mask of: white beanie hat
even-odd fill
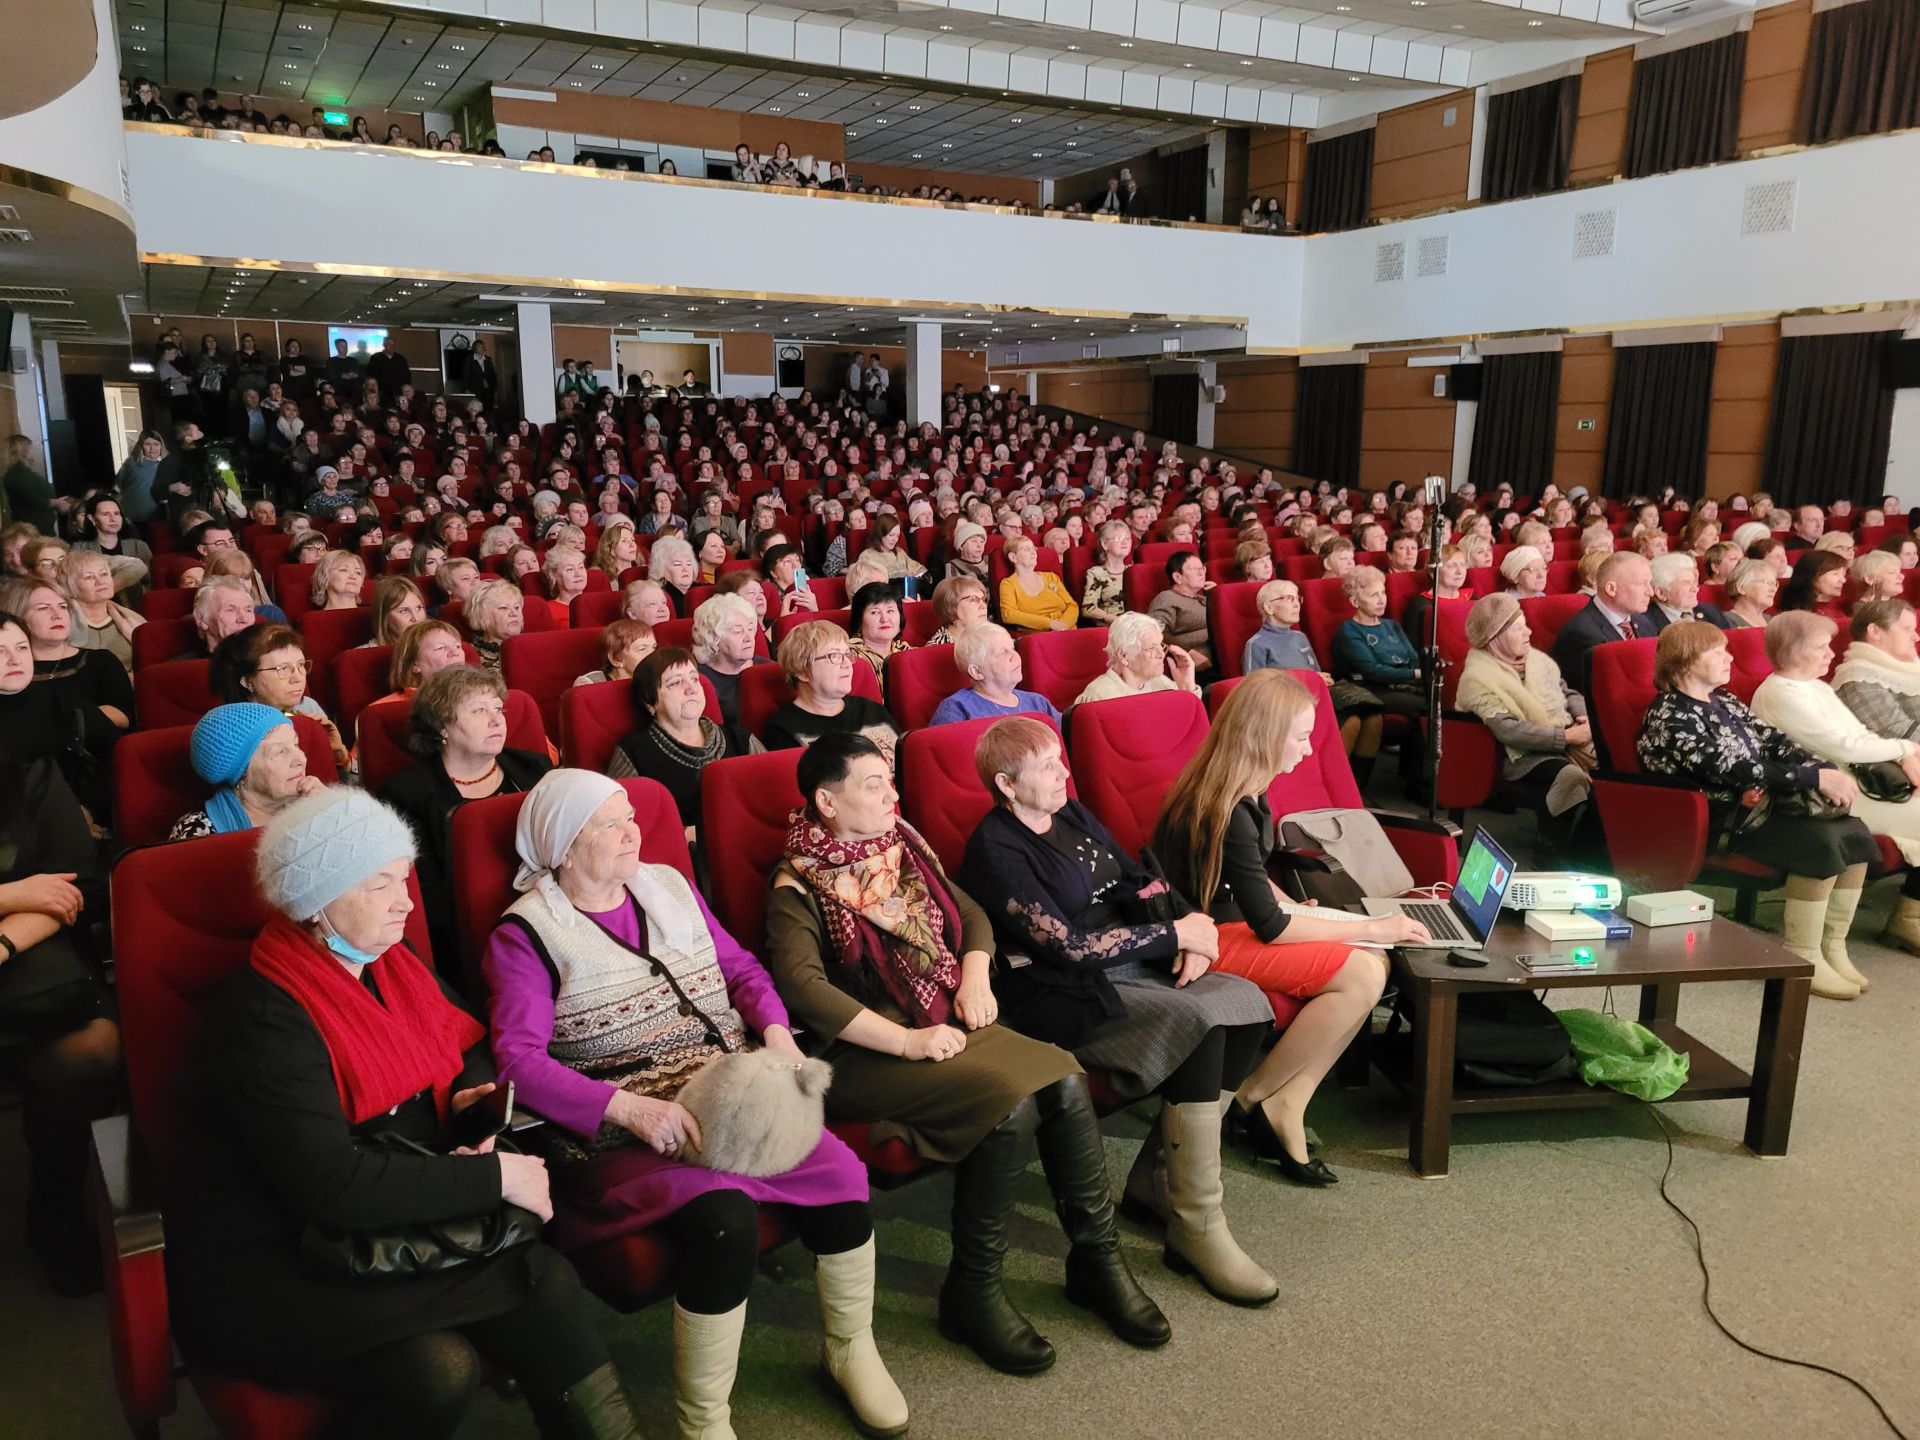
[[[397,812],[359,789],[334,785],[297,801],[263,827],[256,854],[256,870],[261,890],[269,903],[297,922],[308,920],[391,861],[416,858],[413,832]]]

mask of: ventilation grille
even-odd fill
[[[0,245],[23,245],[31,242],[33,238],[31,231],[24,228],[5,226],[0,226]]]
[[[1380,242],[1376,247],[1375,283],[1388,283],[1402,281],[1405,275],[1406,247],[1403,241]]]
[[[0,223],[14,224],[20,220],[20,213],[16,207],[0,203]]]
[[[1447,234],[1421,236],[1417,242],[1416,259],[1416,275],[1420,278],[1432,278],[1443,277],[1449,272],[1450,238]]]
[[[1098,343],[1092,344],[1083,344],[1081,348],[1081,359],[1086,360],[1094,360],[1100,357],[1100,348]]]
[[[1180,353],[1182,346],[1182,337],[1164,338],[1161,343],[1162,353]]]
[[[1742,226],[1743,237],[1792,231],[1795,217],[1797,183],[1794,179],[1749,185],[1745,187]]]
[[[57,287],[7,286],[0,286],[0,302],[22,307],[37,305],[69,305],[73,303],[67,289]]]
[[[1576,213],[1572,259],[1582,260],[1610,257],[1614,251],[1617,209],[1611,207]]]

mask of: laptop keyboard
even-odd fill
[[[1460,928],[1449,906],[1436,903],[1418,903],[1402,902],[1401,911],[1422,924],[1434,939],[1458,943],[1472,939]]]

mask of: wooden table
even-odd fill
[[[1770,936],[1723,917],[1704,924],[1648,928],[1635,924],[1627,940],[1587,942],[1599,959],[1591,974],[1532,977],[1513,958],[1521,954],[1567,953],[1572,945],[1550,943],[1508,912],[1499,921],[1486,949],[1487,968],[1452,967],[1444,950],[1394,951],[1392,965],[1413,1014],[1413,1062],[1407,1084],[1412,1104],[1409,1162],[1417,1173],[1428,1178],[1447,1174],[1453,1116],[1460,1114],[1569,1109],[1633,1102],[1630,1097],[1576,1080],[1524,1087],[1478,1087],[1462,1093],[1455,1089],[1454,1044],[1460,994],[1523,987],[1540,990],[1640,986],[1639,1020],[1674,1049],[1690,1056],[1689,1080],[1670,1100],[1748,1099],[1744,1144],[1757,1155],[1778,1156],[1786,1153],[1813,968]],[[1752,1075],[1693,1037],[1676,1023],[1680,990],[1691,983],[1756,980],[1765,984]]]

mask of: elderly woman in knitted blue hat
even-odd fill
[[[181,1345],[198,1359],[272,1386],[321,1393],[331,1404],[328,1434],[451,1436],[461,1424],[485,1367],[519,1381],[543,1434],[631,1440],[638,1435],[623,1387],[570,1265],[546,1245],[525,1242],[427,1273],[352,1274],[344,1258],[442,1222],[499,1216],[503,1202],[551,1218],[545,1162],[496,1150],[477,1104],[493,1087],[483,1025],[458,1007],[406,941],[414,838],[401,817],[363,792],[335,786],[297,800],[260,831],[255,864],[260,891],[274,912],[255,941],[250,960],[209,1007],[189,1080],[197,1150],[168,1215],[169,1293]]]
[[[196,723],[190,743],[190,760],[197,775],[216,788],[204,807],[179,818],[169,834],[172,841],[261,827],[297,800],[323,788],[323,781],[307,773],[305,755],[291,721],[276,708],[256,701],[216,706]]]

